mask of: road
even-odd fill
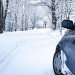
[[[58,40],[58,36],[61,34],[56,34],[55,30],[52,34],[52,31],[48,30],[36,30],[36,29],[32,31],[22,32],[19,31],[15,33],[16,32],[8,32],[10,33],[5,32],[5,33],[0,35],[0,75],[54,75],[53,69],[52,65],[53,55],[54,54],[56,45],[59,39]]]

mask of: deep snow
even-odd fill
[[[48,29],[33,29],[35,30],[25,31],[9,32],[5,32],[2,34],[0,34],[0,75],[54,75],[53,69],[52,65],[53,55],[55,51],[55,48],[58,42],[61,38],[62,36],[58,30],[56,31],[55,31]]]

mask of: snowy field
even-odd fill
[[[4,32],[3,34],[0,34],[0,75],[54,75],[53,69],[52,65],[53,55],[54,54],[56,45],[62,36],[61,35],[59,31],[55,31],[48,29],[36,29],[32,30],[26,31],[8,32]]]

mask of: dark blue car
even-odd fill
[[[63,25],[61,26],[68,29],[68,30],[59,42],[56,47],[56,49],[53,59],[53,68],[55,75],[75,75],[75,26],[71,20],[63,20],[61,24]]]

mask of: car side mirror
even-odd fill
[[[62,27],[69,29],[73,29],[73,21],[69,20],[63,20],[61,24],[62,24]]]

